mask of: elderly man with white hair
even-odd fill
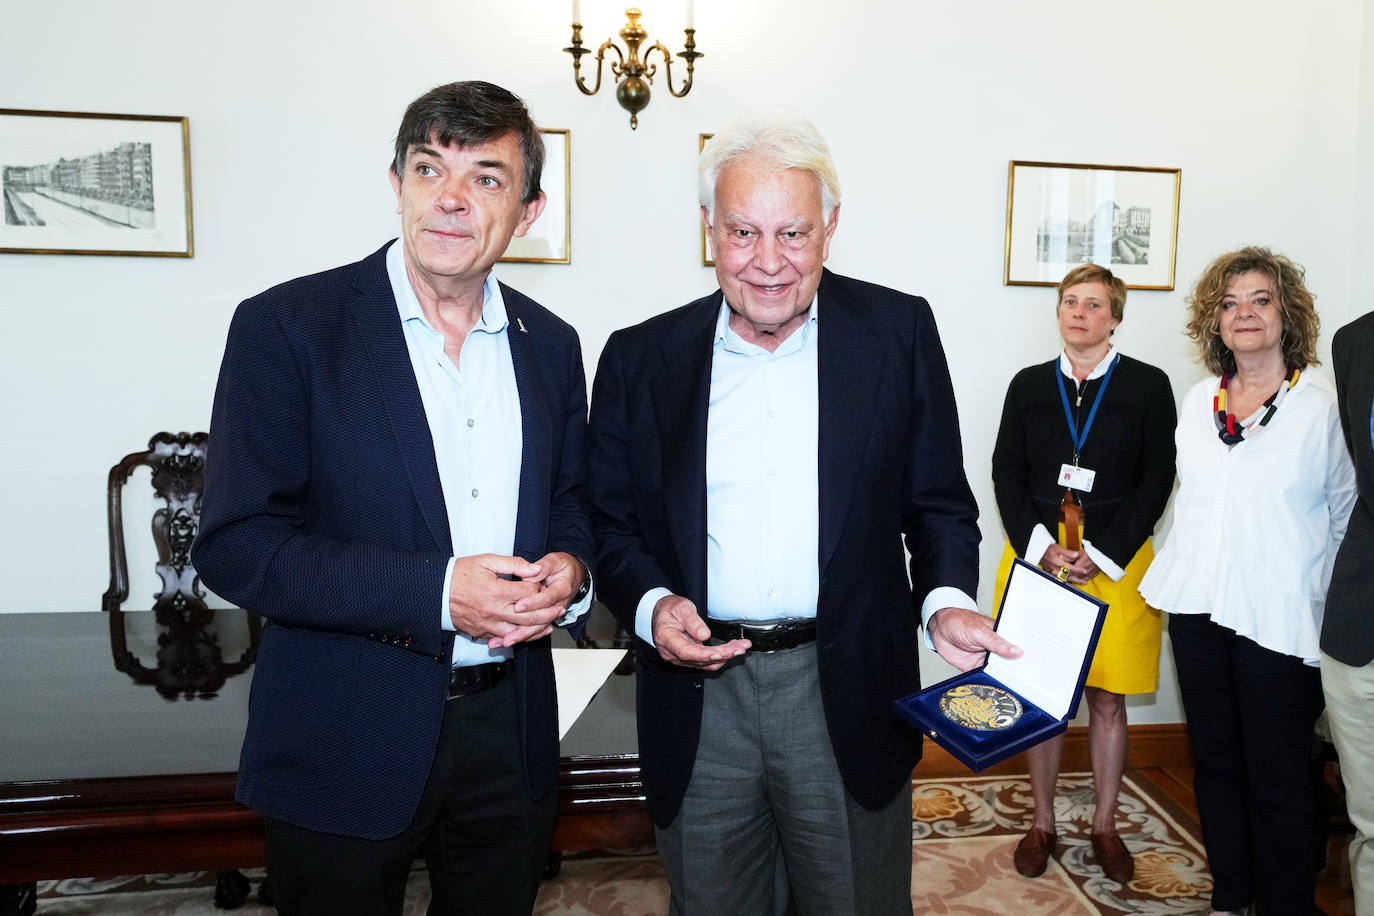
[[[895,718],[891,701],[919,689],[916,628],[923,622],[937,652],[959,668],[975,667],[988,651],[1019,655],[976,610],[978,512],[964,474],[954,396],[931,310],[923,299],[830,273],[823,267],[839,217],[839,183],[826,144],[812,123],[797,117],[736,120],[707,143],[699,164],[700,199],[721,289],[706,297],[611,336],[596,372],[587,450],[587,498],[598,544],[600,597],[636,636],[640,756],[675,913],[910,913],[910,775],[920,756],[920,736]]]

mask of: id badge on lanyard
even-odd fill
[[[1083,492],[1091,492],[1096,471],[1081,466],[1078,458],[1087,439],[1111,377],[1120,360],[1119,353],[1107,368],[1081,433],[1078,428],[1070,406],[1062,374],[1056,365],[1055,375],[1073,446],[1073,461],[1062,465],[1057,480],[1058,486]]]

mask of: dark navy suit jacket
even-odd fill
[[[1342,429],[1355,466],[1358,491],[1344,539],[1338,551],[1327,596],[1320,646],[1324,652],[1347,665],[1364,666],[1374,660],[1374,447],[1371,443],[1370,421],[1374,387],[1374,313],[1369,313],[1340,329],[1333,338],[1332,351]]]
[[[452,548],[433,444],[386,270],[385,247],[363,261],[280,285],[240,304],[232,321],[214,403],[201,525],[192,555],[201,578],[216,593],[267,618],[254,677],[237,789],[238,800],[267,815],[320,831],[370,838],[394,837],[411,821],[432,764],[443,712],[454,635],[440,627],[444,573]],[[521,294],[503,286],[511,353],[521,405],[523,444],[514,553],[532,561],[555,550],[589,558],[593,549],[588,524],[572,493],[582,465],[586,401],[580,346],[572,328]],[[515,670],[526,781],[532,798],[549,792],[557,775],[556,701],[548,638],[516,649]]]
[[[817,622],[820,684],[830,736],[846,786],[858,802],[873,809],[889,802],[920,758],[920,735],[895,717],[891,701],[919,689],[916,636],[920,603],[933,587],[945,585],[976,593],[979,533],[976,506],[964,473],[954,396],[933,316],[926,300],[825,272],[819,288],[818,410],[819,556],[796,561],[819,563]],[[659,585],[693,601],[703,616],[710,606],[706,588],[706,433],[713,336],[723,295],[719,292],[611,336],[603,352],[594,384],[588,440],[587,494],[598,545],[598,595],[630,630],[639,599]],[[657,823],[665,827],[675,817],[693,768],[702,713],[702,674],[664,662],[653,647],[637,639],[639,744],[650,809]],[[909,577],[903,542],[911,554]]]

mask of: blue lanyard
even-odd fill
[[[1119,352],[1105,373],[1084,427],[1080,436],[1069,402],[1063,378],[1056,361],[1055,376],[1074,448],[1073,464],[1077,466],[1082,447],[1086,440],[1111,377],[1120,359]]]

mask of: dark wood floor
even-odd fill
[[[1326,865],[1319,874],[1316,898],[1322,916],[1354,916],[1355,912],[1350,882],[1349,863],[1346,853],[1349,836],[1347,823],[1336,817],[1327,849]],[[1189,766],[1151,767],[1131,770],[1133,776],[1154,786],[1161,794],[1175,803],[1182,813],[1192,819],[1191,826],[1196,827],[1198,813],[1192,789],[1193,768]]]

